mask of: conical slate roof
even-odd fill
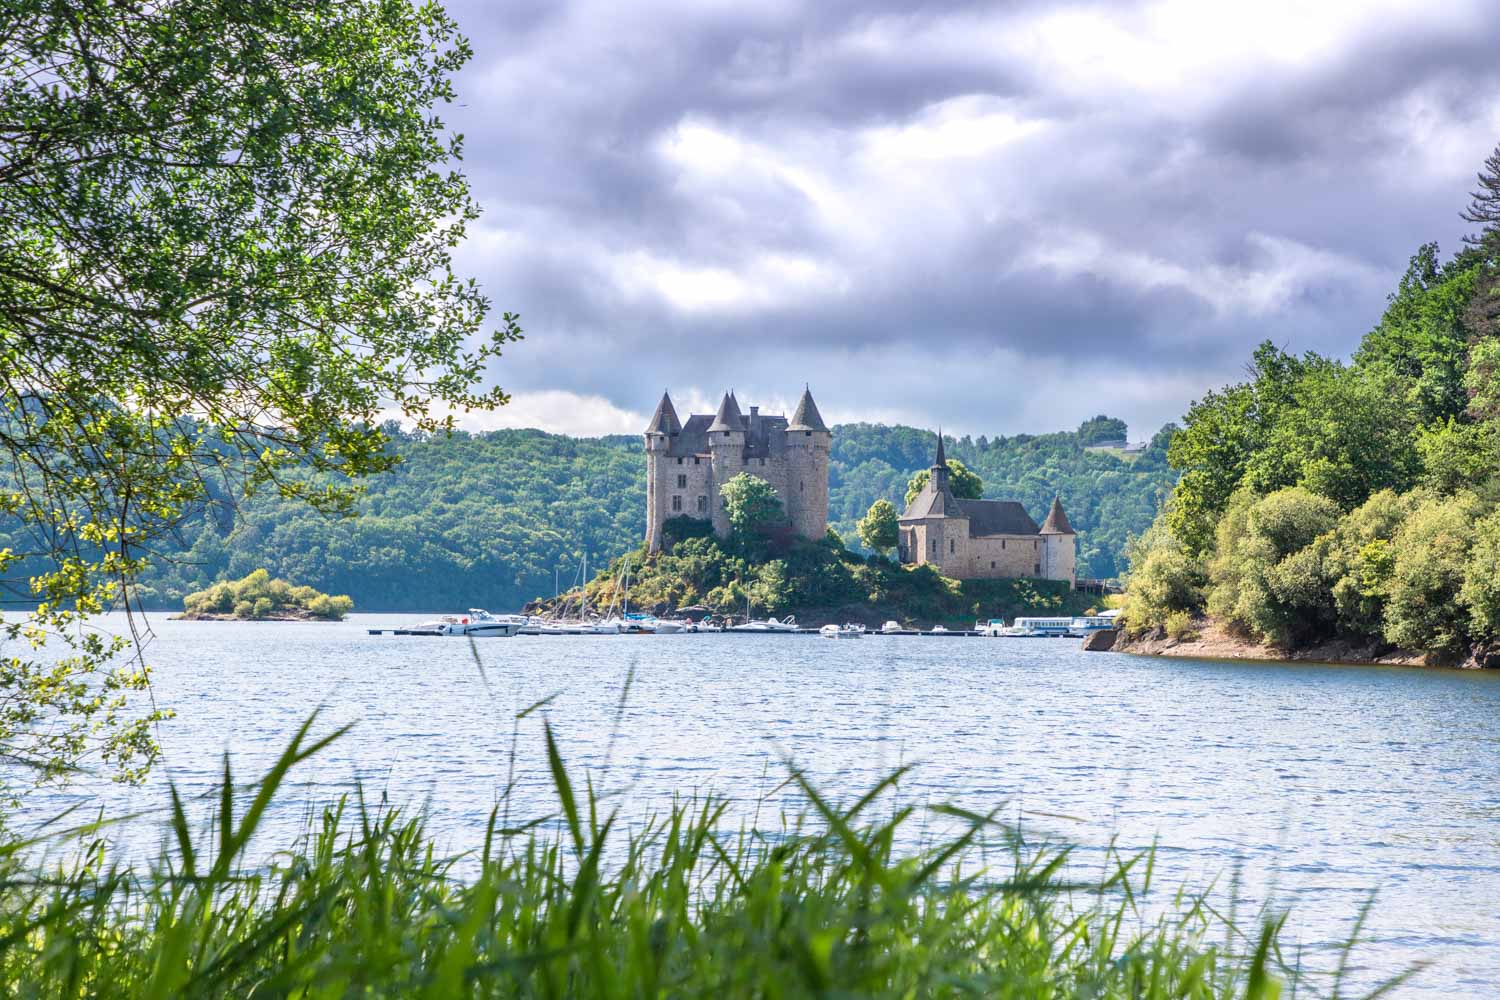
[[[709,433],[726,431],[743,432],[744,428],[742,415],[732,393],[726,393],[713,422],[708,429]]]
[[[940,428],[938,434],[936,455],[933,468],[946,468],[947,463],[943,438]]]
[[[668,394],[665,390],[663,396],[650,421],[645,433],[660,433],[670,435],[678,434],[681,429],[681,424]]]
[[[827,432],[828,428],[824,422],[810,393],[810,389],[806,387],[787,429],[794,431],[816,431]]]
[[[1045,521],[1040,530],[1040,534],[1076,534],[1070,524],[1060,502],[1060,498],[1055,497]]]

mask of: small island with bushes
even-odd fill
[[[236,581],[220,581],[203,590],[187,594],[184,599],[184,612],[177,617],[184,620],[248,620],[252,621],[341,620],[354,607],[351,598],[344,595],[335,596],[322,593],[309,586],[295,586],[284,580],[271,577],[263,567]]]

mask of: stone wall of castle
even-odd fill
[[[669,518],[686,515],[710,520],[716,533],[724,537],[730,530],[721,493],[723,485],[742,472],[762,478],[775,489],[794,531],[813,540],[825,536],[827,528],[831,434],[826,430],[772,430],[784,436],[770,456],[745,458],[746,433],[738,431],[714,431],[708,434],[706,454],[672,455],[675,434],[648,429],[644,436],[647,461],[647,546],[652,552],[662,547],[662,526]]]

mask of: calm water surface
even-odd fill
[[[1160,884],[1203,887],[1242,868],[1248,897],[1290,907],[1289,941],[1314,950],[1346,935],[1353,915],[1372,890],[1380,892],[1368,943],[1357,954],[1365,977],[1398,971],[1416,960],[1435,963],[1397,996],[1491,996],[1500,993],[1500,675],[1407,669],[1165,660],[1080,652],[1074,641],[884,638],[845,642],[779,636],[533,637],[481,641],[482,675],[463,640],[367,636],[366,628],[402,624],[408,617],[355,616],[345,623],[188,623],[152,616],[156,699],[179,715],[160,729],[166,759],[145,789],[129,790],[95,781],[31,798],[26,815],[38,819],[68,801],[103,802],[108,815],[159,804],[168,779],[190,792],[211,788],[227,748],[246,779],[269,763],[306,715],[322,705],[321,729],[354,721],[354,730],[298,772],[302,783],[281,802],[265,841],[282,843],[301,830],[307,807],[347,789],[353,778],[397,803],[426,804],[438,833],[452,848],[474,847],[508,772],[515,712],[551,695],[549,707],[520,723],[514,814],[547,814],[554,806],[540,729],[546,714],[573,769],[590,768],[633,817],[658,808],[680,791],[731,795],[747,817],[794,759],[834,796],[856,796],[900,764],[916,765],[899,792],[906,802],[952,802],[983,811],[999,805],[1040,838],[1067,839],[1095,852],[1115,836],[1126,848],[1161,843]],[[148,850],[160,831],[154,819],[120,832],[123,850]],[[622,687],[633,664],[636,680],[621,708]]]

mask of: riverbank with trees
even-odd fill
[[[1433,243],[1415,253],[1381,320],[1347,364],[1310,353],[1297,357],[1266,342],[1255,353],[1247,381],[1209,393],[1191,407],[1169,448],[1168,459],[1181,476],[1156,522],[1128,550],[1130,569],[1125,615],[1130,633],[1168,637],[1202,615],[1245,640],[1289,655],[1335,641],[1380,655],[1417,655],[1426,663],[1500,667],[1500,153],[1488,158],[1464,218],[1481,226],[1458,253],[1444,260]]]

